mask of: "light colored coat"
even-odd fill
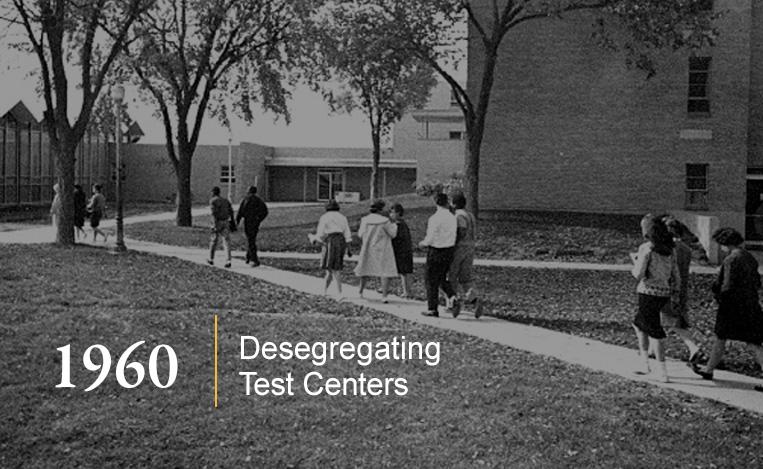
[[[358,234],[362,240],[362,244],[357,265],[354,272],[358,277],[398,277],[397,269],[391,240],[397,235],[397,225],[384,216],[372,213],[362,218]]]

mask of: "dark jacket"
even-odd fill
[[[214,221],[218,222],[233,218],[233,210],[229,201],[226,199],[219,196],[213,196],[210,200],[210,205],[211,213],[213,217]]]
[[[268,210],[266,205],[261,198],[254,194],[248,194],[243,200],[240,205],[236,219],[236,223],[240,223],[242,217],[245,221],[245,230],[248,232],[258,230],[261,223],[268,215]]]

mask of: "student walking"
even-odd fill
[[[51,204],[50,210],[51,222],[53,229],[57,231],[58,226],[60,222],[61,217],[63,208],[60,193],[60,187],[58,183],[53,184],[53,191],[54,195]]]
[[[403,291],[402,298],[410,298],[412,294],[413,257],[412,246],[412,241],[409,227],[404,219],[404,209],[401,204],[397,203],[391,207],[390,218],[397,226],[397,235],[392,239],[392,243],[397,271],[400,276]]]
[[[691,324],[688,311],[688,290],[690,267],[692,256],[692,249],[680,238],[683,231],[680,222],[671,216],[661,217],[673,239],[675,244],[674,255],[681,281],[679,290],[663,308],[661,312],[661,325],[675,333],[687,346],[689,353],[688,365],[693,366],[707,358],[692,337],[690,330]]]
[[[244,229],[248,244],[247,246],[246,259],[247,264],[251,263],[252,267],[258,267],[260,263],[257,252],[257,237],[260,225],[268,214],[268,209],[266,204],[261,198],[257,196],[257,188],[251,185],[247,194],[241,203],[236,218],[236,224],[238,225],[243,217],[245,222]]]
[[[383,200],[375,200],[371,205],[370,214],[362,218],[358,234],[362,241],[358,262],[354,271],[356,276],[360,277],[359,293],[362,298],[369,277],[377,277],[381,279],[382,301],[388,303],[389,280],[398,276],[392,244],[392,240],[397,234],[397,225],[391,222],[389,218],[381,214],[386,204]]]
[[[87,206],[87,210],[90,215],[90,225],[93,230],[93,242],[95,242],[99,233],[102,236],[105,243],[107,240],[107,236],[99,227],[101,219],[106,216],[106,200],[102,193],[102,184],[94,184],[92,188],[93,193]]]
[[[717,278],[711,288],[718,303],[714,332],[716,336],[708,363],[704,369],[695,364],[693,370],[704,379],[712,380],[714,371],[724,355],[726,341],[731,340],[746,342],[755,355],[759,364],[763,368],[763,313],[759,301],[758,290],[762,287],[756,259],[743,248],[744,239],[740,233],[731,228],[721,228],[714,233],[712,237],[727,255],[723,261]],[[756,385],[755,390],[763,392],[763,385]]]
[[[215,251],[219,240],[222,240],[226,255],[226,259],[225,268],[231,268],[231,256],[230,237],[231,225],[235,225],[233,209],[230,203],[227,199],[220,197],[220,189],[216,185],[212,190],[212,197],[209,202],[213,223],[211,229],[210,246],[209,250],[210,254],[207,262],[210,266],[214,264]]]
[[[425,280],[428,310],[421,314],[425,316],[439,317],[438,306],[439,291],[441,288],[446,295],[446,306],[449,310],[457,306],[455,292],[447,279],[447,274],[452,261],[457,232],[457,221],[455,216],[449,211],[447,194],[439,193],[434,198],[436,212],[428,219],[426,237],[418,245],[427,248],[427,254],[425,272]]]
[[[75,183],[74,188],[74,193],[73,197],[74,201],[74,219],[75,233],[78,240],[80,236],[84,238],[86,234],[84,230],[84,224],[87,213],[87,197],[81,185]]]
[[[339,212],[340,208],[338,203],[332,199],[326,204],[326,212],[320,217],[315,235],[308,236],[311,242],[322,244],[321,269],[326,270],[324,289],[323,293],[325,297],[333,279],[337,285],[338,299],[343,300],[342,285],[342,278],[343,264],[345,253],[350,254],[348,246],[352,238],[347,218]]]
[[[644,368],[637,374],[651,374],[649,361],[648,350],[651,345],[659,365],[661,382],[669,382],[665,361],[663,342],[666,335],[660,321],[660,312],[670,300],[671,296],[679,291],[681,281],[673,252],[675,245],[672,237],[662,221],[651,216],[645,216],[641,223],[643,234],[647,241],[640,246],[638,252],[634,257],[633,275],[638,281],[637,291],[638,295],[638,311],[632,323],[637,337],[640,355],[644,361]]]
[[[476,217],[465,209],[466,201],[464,194],[459,192],[452,197],[452,203],[455,209],[455,214],[457,222],[457,230],[456,243],[452,261],[448,273],[448,281],[457,293],[460,286],[464,294],[454,305],[452,311],[453,317],[457,317],[460,311],[460,304],[465,303],[474,304],[474,318],[480,318],[483,310],[483,304],[482,299],[478,297],[474,288],[472,272],[475,253],[476,225]]]

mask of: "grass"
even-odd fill
[[[606,215],[517,212],[508,212],[499,220],[482,220],[479,226],[476,250],[479,258],[506,259],[560,260],[588,262],[631,263],[628,252],[635,251],[641,240],[639,224],[640,217],[617,215]],[[258,237],[260,250],[280,252],[309,252],[315,249],[307,243],[307,234],[315,231],[318,217],[323,213],[322,207],[275,208],[263,224]],[[193,227],[176,227],[172,221],[150,222],[130,225],[126,232],[129,237],[161,243],[195,247],[207,247],[209,234],[210,216],[195,218]],[[427,220],[433,212],[429,198],[407,196],[403,201],[404,206],[411,207],[405,214],[415,244],[425,236]],[[357,204],[342,211],[350,219],[351,229],[357,230],[361,217],[367,213],[367,204]],[[234,249],[246,249],[246,240],[242,231],[232,235]],[[416,247],[416,254],[423,253]]]
[[[542,327],[636,349],[637,345],[631,324],[637,308],[634,280],[629,272],[612,272],[483,267],[477,266],[475,270],[475,284],[487,299],[486,314],[512,321]],[[692,274],[690,279],[689,308],[695,336],[709,354],[715,319],[715,306],[710,290],[713,276]],[[763,379],[763,374],[750,350],[742,343],[730,342],[724,358],[724,368]],[[264,262],[270,266],[316,276],[323,276],[317,261],[278,259],[268,259]],[[677,337],[665,341],[667,355],[682,360],[688,359],[687,349]],[[423,266],[416,264],[414,275],[414,296],[420,300],[425,301],[424,273]],[[359,280],[352,272],[355,263],[346,263],[344,281],[357,285]]]
[[[759,435],[763,432],[763,418],[716,403],[598,373],[458,334],[411,323],[358,307],[329,302],[227,272],[137,253],[115,256],[94,248],[63,249],[44,246],[0,246],[3,267],[0,285],[0,348],[5,364],[0,380],[0,467],[225,467],[245,465],[255,467],[607,467],[760,467]],[[404,334],[409,340],[442,342],[442,360],[436,368],[417,362],[388,361],[361,368],[349,362],[331,362],[317,370],[327,376],[400,376],[408,379],[409,393],[403,397],[309,397],[299,392],[293,397],[245,397],[239,371],[257,371],[261,376],[276,377],[291,371],[298,377],[315,368],[303,362],[258,361],[243,363],[238,358],[238,336],[253,335],[272,341],[385,340]],[[112,373],[100,387],[86,394],[83,389],[95,376],[83,369],[80,357],[86,347],[99,342],[116,354],[140,339],[148,342],[132,358],[145,363],[150,346],[171,344],[179,358],[178,382],[165,391],[147,384],[128,390],[118,386]],[[220,408],[212,409],[212,313],[220,313]],[[55,389],[60,376],[60,356],[57,347],[72,346],[72,389]]]

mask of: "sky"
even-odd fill
[[[291,122],[288,126],[283,119],[276,121],[272,114],[256,113],[254,123],[250,126],[238,119],[232,119],[232,139],[234,143],[241,141],[273,146],[308,147],[371,147],[370,127],[363,113],[343,114],[332,114],[320,95],[304,86],[293,91],[293,98],[290,104]],[[38,63],[35,57],[20,54],[14,51],[0,49],[0,114],[4,112],[20,100],[24,102],[37,117],[41,119],[44,103],[36,92],[36,77],[29,78],[29,72],[37,69]],[[137,98],[137,90],[127,87],[125,99],[128,103],[128,111],[133,119],[139,123],[145,134],[140,143],[164,143],[164,132],[162,122],[153,115],[154,109]],[[228,144],[228,129],[220,125],[214,118],[209,117],[204,120],[199,144]],[[79,106],[78,96],[73,92],[69,104]]]

